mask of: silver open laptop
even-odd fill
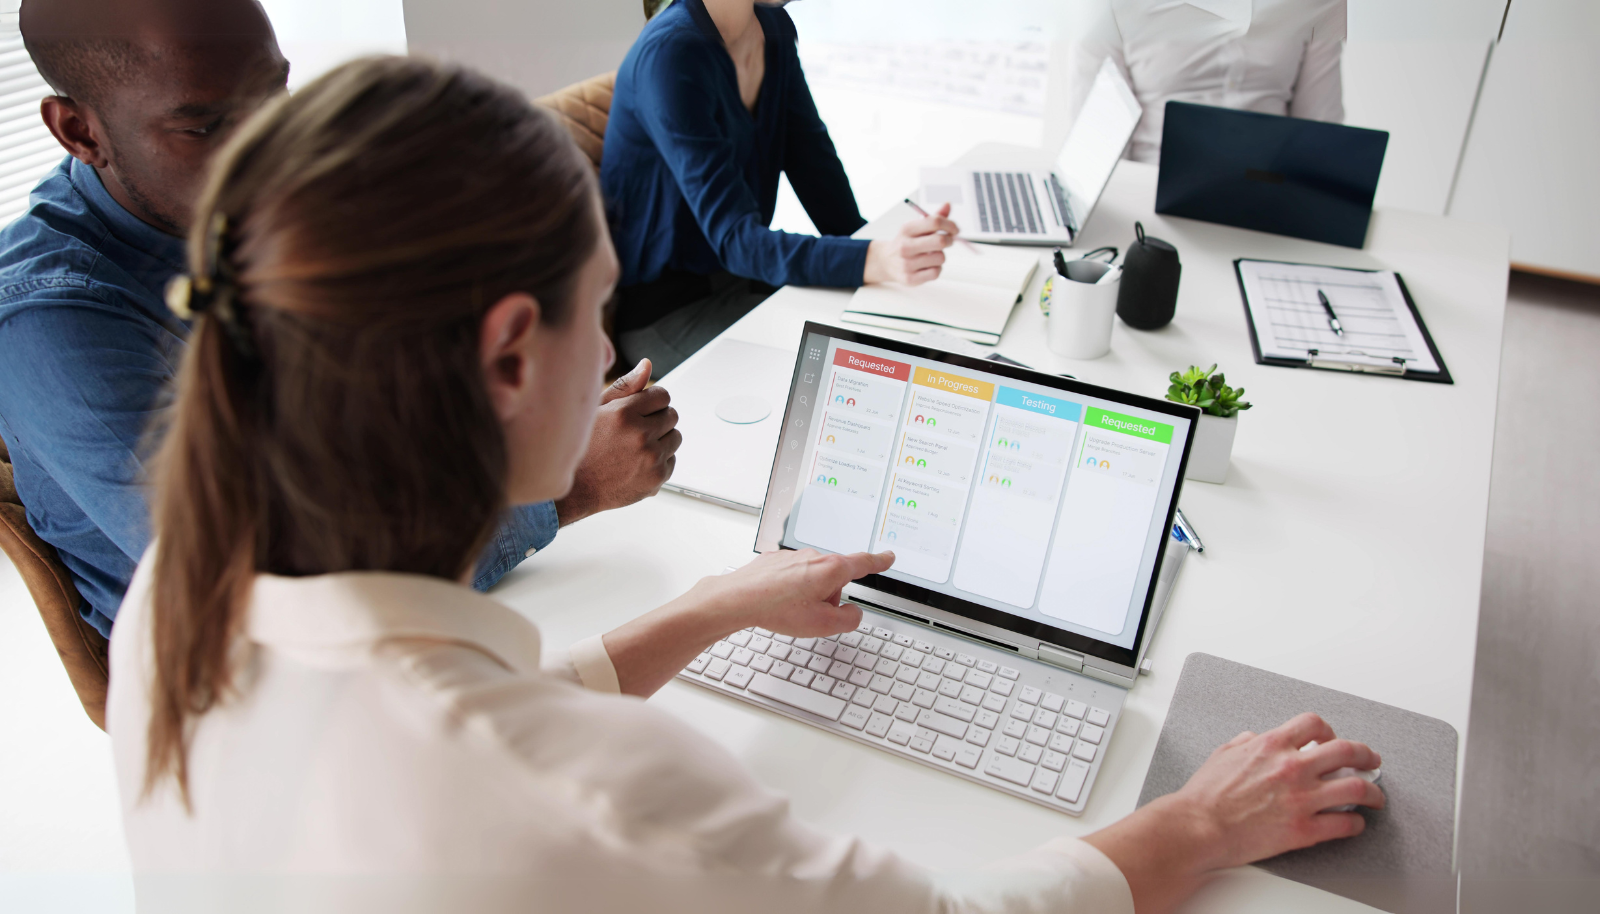
[[[1020,368],[816,323],[805,324],[756,541],[757,552],[810,547],[829,552],[895,551],[894,568],[851,585],[845,595],[865,608],[861,629],[831,638],[798,640],[760,629],[737,632],[690,663],[682,678],[839,734],[1071,814],[1082,812],[1171,581],[1164,562],[1197,410]]]
[[[1143,112],[1136,98],[1114,64],[1107,60],[1102,66],[1065,141],[1052,171],[1020,171],[984,167],[923,169],[921,194],[924,204],[930,208],[946,202],[951,203],[951,218],[961,226],[963,235],[975,241],[1062,246],[1071,246],[1095,207]]]

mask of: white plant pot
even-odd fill
[[[1203,413],[1195,432],[1195,437],[1185,475],[1186,479],[1212,483],[1224,483],[1229,472],[1232,448],[1237,428],[1238,416],[1223,418]]]

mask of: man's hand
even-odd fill
[[[577,470],[571,492],[555,503],[559,521],[564,526],[600,511],[626,506],[656,493],[673,472],[676,452],[683,439],[676,427],[678,414],[670,405],[670,394],[661,387],[648,387],[652,366],[645,358],[632,371],[620,378],[603,392],[594,429],[586,454]]]

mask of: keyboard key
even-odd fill
[[[776,678],[788,680],[792,675],[795,668],[790,664],[784,661],[776,661],[769,672]]]
[[[903,634],[895,634],[892,638],[895,644],[905,647],[910,647],[914,644],[911,636]]]
[[[874,636],[885,641],[890,641],[893,637],[893,632],[883,627],[875,627],[872,632]]]
[[[709,662],[713,658],[707,653],[702,653],[689,663],[686,669],[692,673],[699,673],[703,672]]]
[[[814,672],[819,673],[825,673],[831,668],[833,661],[819,654],[813,654],[808,662],[807,667]]]
[[[1030,763],[1037,763],[1041,758],[1043,750],[1040,746],[1028,743],[1024,743],[1019,749],[1016,757]]]
[[[941,681],[940,677],[929,671],[924,670],[918,674],[916,683],[919,688],[930,690],[934,690],[938,688]]]
[[[999,724],[1000,718],[998,714],[985,708],[979,710],[975,716],[974,722],[978,725],[988,729],[992,729]]]
[[[835,660],[830,663],[828,673],[832,678],[839,679],[847,679],[853,668],[848,664]]]
[[[1011,717],[1027,722],[1031,721],[1034,711],[1033,707],[1019,702],[1012,705],[1009,713]]]
[[[981,747],[973,745],[967,745],[957,750],[954,760],[956,764],[969,769],[976,769],[982,754]]]
[[[831,695],[844,701],[849,701],[857,688],[847,682],[837,682],[830,693]]]
[[[913,640],[913,647],[918,651],[924,653],[930,653],[933,649],[932,644],[921,640]]]
[[[1087,707],[1083,702],[1075,700],[1068,700],[1062,713],[1073,718],[1082,719],[1085,715]]]
[[[751,668],[761,672],[766,672],[770,671],[775,661],[769,656],[761,655],[757,654],[753,659],[750,665]]]
[[[858,646],[862,638],[860,631],[842,634],[838,640],[840,644],[846,647],[854,648]]]
[[[1057,723],[1058,715],[1041,707],[1036,713],[1034,717],[1034,724],[1047,730],[1053,729]]]
[[[933,756],[944,761],[953,761],[958,753],[963,747],[959,740],[946,736],[940,736],[935,742],[932,752]]]
[[[900,658],[904,669],[920,669],[925,658],[922,654],[914,650],[904,652]]]
[[[921,668],[925,671],[935,675],[942,673],[946,665],[945,661],[937,658],[925,658]]]
[[[1003,727],[1002,732],[1007,736],[1019,739],[1023,738],[1026,734],[1028,729],[1028,725],[1025,721],[1014,719],[1008,719]]]
[[[1046,745],[1051,735],[1049,731],[1037,726],[1029,727],[1026,737],[1027,742],[1040,746]]]
[[[1004,679],[996,679],[991,683],[990,690],[994,693],[1003,696],[1011,696],[1014,687],[1014,683]]]
[[[966,683],[979,689],[987,689],[993,680],[993,676],[989,673],[974,671],[970,671],[965,679]]]
[[[807,651],[797,648],[791,648],[789,655],[786,659],[788,662],[797,667],[807,667],[814,655]]]
[[[863,618],[863,620],[855,631],[859,633],[870,633],[872,629],[871,623]]]
[[[871,670],[877,665],[878,658],[875,655],[862,652],[856,655],[852,664],[859,668]]]
[[[790,646],[780,643],[775,643],[767,650],[767,655],[775,661],[785,661],[788,657],[791,651]]]
[[[1001,666],[998,671],[1000,676],[1010,680],[1017,680],[1020,674],[1018,670],[1005,666]]]
[[[904,649],[900,646],[896,644],[886,644],[879,652],[880,657],[888,658],[890,660],[898,662],[899,661]]]
[[[995,746],[995,751],[1001,755],[1010,756],[1014,756],[1021,745],[1020,741],[1010,737],[1002,736],[997,739]]]
[[[858,649],[867,654],[877,655],[885,642],[875,637],[864,637]]]
[[[982,707],[991,712],[999,712],[1003,710],[1007,700],[1002,696],[992,692],[987,694],[981,703]]]
[[[837,680],[822,674],[816,674],[810,684],[810,687],[814,690],[825,693],[831,693],[837,684]]]
[[[874,673],[888,677],[893,677],[899,668],[898,662],[885,658],[880,658],[874,668]]]
[[[981,689],[968,684],[963,686],[960,692],[960,698],[962,701],[975,706],[981,703],[986,693]]]
[[[815,647],[817,639],[813,638],[796,638],[793,643],[794,647],[809,651]]]
[[[782,634],[775,634],[771,636],[776,641],[786,644],[792,644],[795,640],[793,636]]]
[[[719,641],[712,645],[709,651],[715,658],[729,658],[733,651],[733,645],[726,641]]]
[[[750,630],[756,635],[771,638],[774,632],[760,627],[755,627]]]
[[[873,675],[869,683],[869,688],[874,691],[886,695],[890,691],[894,683],[889,677],[881,675]]]
[[[739,647],[747,647],[752,639],[752,634],[747,631],[738,631],[729,635],[726,640]]]
[[[1060,752],[1052,750],[1046,750],[1041,762],[1044,767],[1057,772],[1061,771],[1067,763],[1068,756]]]
[[[708,666],[704,674],[708,678],[715,680],[722,680],[731,666],[731,661],[719,658],[714,658]]]
[[[754,659],[755,655],[747,648],[740,647],[735,649],[729,659],[734,663],[741,666],[747,666]]]
[[[1058,720],[1057,731],[1070,737],[1078,734],[1081,725],[1079,720],[1064,715]]]
[[[853,662],[859,653],[855,648],[847,647],[841,647],[836,649],[832,659],[848,664]]]
[[[972,743],[979,747],[985,746],[989,741],[992,731],[984,728],[974,726],[970,728],[966,738],[968,742]]]
[[[957,681],[945,679],[941,681],[937,690],[939,694],[951,698],[959,697],[962,687]]]
[[[1072,737],[1065,734],[1057,733],[1052,736],[1048,744],[1049,748],[1053,751],[1059,754],[1065,754],[1070,753],[1073,741]]]
[[[1088,773],[1090,769],[1088,765],[1080,761],[1072,761],[1068,765],[1061,778],[1057,793],[1057,797],[1068,803],[1075,803],[1079,798]]]
[[[898,701],[909,701],[915,692],[914,686],[907,682],[903,681],[897,681],[892,686],[889,694]]]
[[[918,714],[917,724],[922,727],[952,736],[958,739],[966,735],[968,724],[933,710],[923,710]]]
[[[868,734],[880,738],[885,736],[893,723],[892,717],[879,713],[873,713],[864,729]]]
[[[1032,705],[1037,703],[1042,695],[1041,690],[1033,686],[1024,686],[1019,694],[1018,701],[1024,703]]]
[[[972,667],[976,665],[976,659],[974,656],[962,653],[958,653],[956,657],[956,661],[966,667]]]
[[[872,679],[872,674],[870,670],[856,668],[846,678],[853,685],[864,688],[868,686]]]
[[[909,745],[914,750],[923,753],[928,753],[933,747],[936,740],[918,736],[913,736]]]
[[[833,641],[824,640],[817,643],[813,651],[816,655],[832,658],[839,646]]]
[[[996,672],[998,668],[994,662],[987,660],[978,660],[977,667],[980,671],[991,674]]]
[[[742,689],[749,684],[755,673],[749,667],[734,665],[723,680],[724,684]]]
[[[955,682],[962,682],[966,673],[966,668],[962,666],[954,664],[947,664],[943,671],[943,676]]]
[[[947,715],[958,718],[965,722],[970,722],[978,711],[977,707],[951,698],[941,697],[935,701],[934,710]]]
[[[986,774],[1026,788],[1032,781],[1036,769],[1033,765],[1001,756],[991,756],[984,770]]]
[[[815,676],[813,672],[803,669],[797,669],[790,675],[790,681],[800,685],[809,687]]]
[[[1095,758],[1097,746],[1086,743],[1080,740],[1073,746],[1072,757],[1088,762],[1092,762]]]
[[[1085,724],[1081,729],[1079,738],[1085,741],[1096,745],[1100,744],[1105,731],[1103,727],[1090,724]]]
[[[887,715],[893,715],[900,702],[887,695],[880,695],[875,701],[873,707],[875,711]]]
[[[830,720],[838,720],[846,707],[846,702],[829,695],[825,695],[766,674],[755,674],[749,686],[750,692],[809,712]]]
[[[1110,714],[1107,710],[1096,707],[1090,707],[1086,719],[1088,723],[1101,727],[1106,727],[1109,723]]]
[[[909,723],[902,721],[898,721],[892,724],[887,734],[887,738],[892,742],[902,746],[907,745],[916,731],[916,727]]]
[[[910,722],[914,722],[921,710],[913,703],[908,701],[901,702],[894,715],[899,720]]]
[[[935,647],[934,653],[937,657],[947,661],[955,659],[955,652],[951,649],[939,647]]]
[[[925,689],[919,689],[915,691],[911,700],[914,705],[923,708],[932,708],[938,696],[933,692]]]
[[[869,708],[872,706],[878,696],[874,693],[867,689],[862,688],[858,688],[852,696],[850,700],[852,704],[858,705]]]
[[[756,654],[762,654],[766,653],[773,643],[769,638],[758,636],[753,636],[747,646]]]
[[[1049,711],[1058,713],[1061,711],[1065,701],[1064,696],[1054,693],[1048,692],[1044,692],[1039,705]]]
[[[843,712],[839,723],[856,730],[863,730],[866,724],[872,718],[872,713],[867,709],[855,704],[850,704]]]
[[[1034,791],[1048,795],[1055,791],[1059,776],[1055,772],[1040,768],[1035,773],[1031,786]]]

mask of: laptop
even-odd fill
[[[1107,60],[1101,67],[1051,171],[1019,171],[986,167],[923,169],[921,195],[927,207],[951,203],[951,218],[961,226],[963,236],[975,241],[1056,246],[1071,246],[1095,207],[1143,112],[1134,94],[1114,64]]]
[[[736,632],[698,657],[679,675],[687,681],[1070,815],[1083,812],[1172,579],[1163,564],[1198,412],[1195,408],[905,342],[808,321],[803,330],[755,544],[756,551],[809,548],[836,553],[894,550],[895,567],[847,586],[844,596],[864,608],[859,630],[824,639],[796,639],[759,628]]]
[[[1388,139],[1388,132],[1331,123],[1172,101],[1165,108],[1155,212],[1356,248],[1363,247]]]

